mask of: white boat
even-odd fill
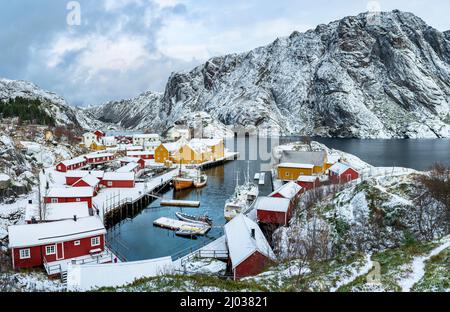
[[[260,174],[258,173],[256,173],[254,177],[254,180],[259,180],[260,178]]]
[[[231,198],[227,201],[224,207],[224,216],[227,221],[229,221],[239,214],[248,212],[251,208],[259,195],[259,191],[258,186],[251,182],[247,180],[244,185],[239,185],[238,179],[237,177],[237,182],[235,192]]]
[[[259,185],[264,185],[265,183],[265,177],[266,173],[262,172],[260,174],[259,181]]]

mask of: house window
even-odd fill
[[[46,246],[46,255],[52,255],[56,254],[56,246],[54,245],[50,245],[52,246]]]
[[[101,245],[100,244],[100,237],[95,237],[91,238],[91,245],[92,247],[97,246]]]
[[[76,198],[76,202],[81,202],[81,198]]]
[[[52,202],[53,204],[58,203],[58,199],[56,198],[52,198],[51,200],[51,204]]]
[[[107,184],[107,186],[112,187],[113,186],[113,182],[112,181],[108,181]]]
[[[287,177],[289,177],[290,173],[289,175],[289,172],[286,172],[285,175]]]
[[[30,249],[21,249],[19,253],[20,259],[27,259],[31,258]]]
[[[78,240],[74,242],[74,246],[80,246],[80,240]]]

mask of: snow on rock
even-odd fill
[[[164,94],[146,92],[135,99],[109,103],[89,111],[98,118],[119,123],[124,127],[144,129],[149,128],[166,130],[181,117],[191,112],[204,111],[226,125],[239,125],[281,133],[357,138],[427,138],[450,137],[449,113],[450,77],[450,40],[448,35],[428,26],[424,21],[410,13],[393,11],[379,13],[379,25],[374,26],[366,21],[372,16],[365,13],[355,16],[349,16],[303,33],[295,32],[288,37],[276,39],[273,43],[244,53],[227,55],[213,58],[190,71],[173,73],[167,83]]]
[[[341,287],[347,285],[351,283],[359,277],[368,274],[370,270],[371,270],[373,266],[373,262],[371,260],[371,255],[369,254],[365,256],[365,259],[364,264],[362,267],[358,268],[353,268],[353,266],[350,270],[351,274],[339,280],[338,281],[335,285],[335,286],[330,289],[330,292],[335,292]]]

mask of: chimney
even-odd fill
[[[75,215],[74,214],[73,219],[76,223],[77,221],[77,216]]]
[[[254,240],[255,239],[255,235],[256,233],[255,229],[251,229],[251,236]]]

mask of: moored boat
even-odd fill
[[[178,176],[173,179],[173,182],[175,190],[182,190],[186,189],[191,188],[194,186],[194,179],[188,177]]]
[[[177,218],[183,221],[194,223],[198,223],[198,224],[210,226],[212,223],[212,219],[207,216],[208,215],[202,216],[195,216],[179,212],[174,213],[176,214]]]
[[[250,182],[247,177],[246,183],[240,186],[237,178],[236,188],[234,194],[226,203],[224,207],[224,216],[227,221],[231,221],[234,217],[241,213],[248,213],[255,202],[259,194],[259,190],[258,186]]]
[[[200,172],[199,172],[197,177],[195,178],[193,183],[196,188],[201,188],[206,186],[207,182],[207,175],[205,174],[200,174]]]

